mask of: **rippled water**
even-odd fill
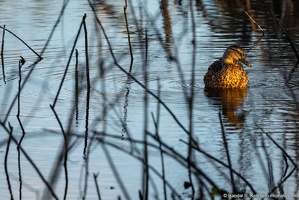
[[[242,178],[246,179],[258,194],[279,193],[290,195],[298,194],[297,171],[291,159],[297,164],[298,150],[298,70],[291,72],[297,61],[288,39],[273,18],[268,8],[260,1],[241,2],[232,0],[218,1],[196,1],[190,9],[189,2],[181,1],[128,1],[127,16],[133,53],[132,74],[131,80],[118,66],[129,72],[131,59],[125,20],[123,1],[94,1],[95,12],[107,35],[113,52],[112,56],[108,43],[87,1],[69,1],[56,27],[55,24],[61,12],[63,2],[57,1],[23,1],[0,1],[0,24],[20,37],[44,59],[34,65],[37,56],[17,39],[6,31],[4,46],[4,73],[0,72],[0,117],[1,123],[0,160],[0,192],[4,199],[10,199],[10,186],[14,198],[32,199],[47,199],[46,181],[53,185],[54,192],[59,199],[63,198],[66,182],[63,162],[58,162],[64,145],[63,132],[50,106],[54,104],[58,89],[65,73],[65,77],[55,106],[55,110],[65,132],[70,134],[67,163],[68,175],[68,199],[81,198],[98,199],[94,176],[98,174],[97,181],[102,199],[115,199],[119,196],[123,199],[136,199],[142,190],[143,170],[140,158],[144,158],[144,129],[148,132],[147,141],[154,146],[148,146],[148,162],[150,166],[149,198],[163,199],[163,180],[155,173],[162,174],[161,153],[158,140],[149,135],[158,132],[164,145],[165,176],[168,183],[167,192],[168,199],[174,191],[178,194],[175,198],[190,199],[193,191],[184,187],[184,182],[189,182],[187,167],[179,156],[186,159],[188,155],[188,135],[184,129],[189,130],[190,122],[188,96],[194,89],[192,124],[193,139],[197,141],[202,153],[194,149],[193,162],[202,173],[194,172],[193,181],[197,196],[202,190],[205,197],[209,198],[214,186],[208,178],[221,190],[231,193],[254,193]],[[252,68],[246,68],[250,81],[248,89],[237,91],[208,91],[204,89],[203,77],[209,65],[222,56],[224,50],[233,43],[243,47],[248,61],[252,64]],[[294,45],[298,50],[298,4],[295,0],[284,3],[268,3],[276,17],[283,22]],[[80,24],[85,13],[88,35],[89,69],[91,84],[89,101],[87,101],[84,32],[82,28],[76,47],[79,54],[78,61],[79,79],[75,80],[75,52],[72,56],[68,70],[65,71]],[[19,79],[18,64],[21,55],[27,60],[22,69],[22,82],[24,86],[20,95],[20,118],[26,134],[21,144],[23,150],[18,157],[17,145],[13,141],[9,144],[9,127],[13,127],[12,134],[18,143],[23,132],[16,116],[18,109],[17,99]],[[243,11],[248,12],[262,28],[265,34],[257,45],[262,33]],[[76,108],[76,83],[80,86],[79,103]],[[145,86],[165,104],[167,109],[154,96],[147,93],[141,85]],[[192,86],[192,73],[193,57],[195,62],[195,82]],[[242,176],[231,174],[229,168],[222,165],[220,161],[231,167]],[[31,162],[40,170],[40,176]],[[85,132],[90,137],[85,141]],[[52,30],[51,40],[47,43]],[[102,136],[102,131],[108,135]],[[93,136],[99,136],[95,141]]]

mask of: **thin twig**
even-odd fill
[[[11,31],[5,28],[5,25],[4,27],[0,26],[1,29],[5,30],[14,36],[18,39],[29,48],[32,52],[38,56],[41,61],[43,59],[41,55],[40,55],[36,52],[23,40]]]
[[[43,48],[40,54],[41,57],[47,48],[57,27],[59,23],[61,18],[62,18],[64,11],[66,8],[70,0],[66,0],[63,5],[62,10],[61,8],[60,14],[57,19],[46,42],[46,43]],[[22,90],[29,79],[31,75],[35,68],[35,66],[42,60],[39,58],[31,65],[30,70],[27,75],[24,79],[22,84],[21,89]],[[17,99],[17,96],[15,96],[8,110],[2,123],[5,124],[12,110]]]
[[[37,166],[32,160],[28,154],[27,153],[21,145],[19,148],[25,157],[37,173],[43,182],[47,187],[47,188],[50,192],[53,198],[58,200],[58,198],[50,184],[47,181]],[[4,122],[0,121],[0,124],[3,128],[10,136],[13,142],[17,145],[18,145],[18,141],[17,140],[12,134],[12,130],[13,126],[12,128],[9,122],[9,128],[6,127],[8,126],[5,126]]]
[[[6,85],[5,71],[4,60],[4,43],[5,31],[6,29],[4,24],[3,29],[2,37],[1,52],[1,56],[2,72],[3,80]]]
[[[94,181],[96,186],[97,196],[98,194],[98,199],[101,200],[101,198],[99,186],[97,180],[97,176],[98,178],[99,173],[95,174],[96,173],[93,173]]]
[[[129,29],[127,16],[126,12],[127,8],[127,0],[125,0],[124,13],[125,20],[126,24],[126,28],[128,37],[128,40],[130,52],[131,59],[130,64],[129,73],[131,73],[134,59],[133,54],[132,46],[131,42],[130,33]]]
[[[86,102],[86,108],[85,125],[85,137],[84,150],[83,155],[86,160],[87,154],[86,156],[86,151],[88,139],[89,121],[89,116],[90,98],[90,81],[89,66],[88,49],[88,48],[87,29],[85,20],[86,18],[86,14],[85,14],[82,19],[84,28],[85,38],[85,48],[86,66],[86,81],[87,85]]]
[[[74,42],[69,57],[64,73],[61,81],[57,92],[56,91],[56,95],[52,105],[53,105],[54,108],[56,104],[63,84],[66,76],[67,74],[68,69],[72,58],[73,52],[75,51],[75,47],[79,38],[80,34],[83,24],[83,19],[82,21],[79,28]]]
[[[79,79],[78,66],[78,51],[76,48],[76,57],[75,72],[75,109],[76,114],[75,116],[76,124],[78,127],[79,119],[79,109],[78,105],[79,101],[79,81],[78,77]]]
[[[105,155],[107,159],[111,169],[113,172],[114,176],[116,179],[124,195],[127,200],[131,199],[131,198],[125,186],[125,185],[122,180],[118,171],[117,170],[117,169],[113,161],[109,151],[108,150],[107,146],[104,144],[102,145],[101,145]]]
[[[259,39],[259,40],[254,43],[251,47],[249,51],[253,49],[256,45],[260,43],[260,42],[264,36],[265,33],[264,32],[260,25],[251,17],[247,11],[244,11],[245,13],[254,24],[262,31],[262,35]]]
[[[21,56],[19,57],[21,57],[19,61],[19,76],[18,87],[17,102],[18,108],[16,118],[17,116],[18,121],[22,131],[22,136],[19,142],[18,146],[20,146],[23,139],[25,135],[25,130],[22,124],[20,117],[21,103],[20,105],[21,99],[21,90],[22,76],[21,69],[22,65],[26,62],[24,58]]]
[[[268,186],[269,188],[273,188],[275,187],[273,169],[273,164],[271,159],[270,156],[268,149],[267,147],[266,149],[266,145],[265,140],[263,135],[261,133],[261,146],[265,156],[267,162],[265,162],[267,167],[267,169],[265,169],[265,171],[264,175],[266,178],[266,180],[270,180],[268,182]]]
[[[12,141],[13,128],[10,124],[9,122],[9,137],[7,143],[5,155],[4,160],[4,165],[6,177],[8,188],[10,195],[11,199],[15,199],[13,198],[13,194],[11,186],[9,174],[8,169],[7,160],[8,162],[8,156],[10,147],[11,139]]]
[[[186,158],[178,152],[173,149],[170,147],[164,142],[163,143],[163,149],[166,148],[163,151],[163,154],[170,156],[175,159],[178,163],[187,168],[188,166],[188,162]],[[201,175],[204,180],[205,180],[211,185],[219,191],[221,191],[220,190],[211,178],[195,165],[195,163],[192,163],[191,168],[192,166],[192,172],[197,175]],[[113,147],[116,148],[131,155],[135,158],[143,162],[144,162],[144,159],[138,156],[132,154],[126,150],[122,148],[120,149],[119,146],[116,145],[100,138],[99,137],[99,141],[103,143],[108,144]],[[151,169],[153,172],[161,177],[161,175],[156,173],[156,170],[150,165],[148,165],[149,169]],[[155,148],[155,149],[159,149],[159,147],[153,144],[149,143],[148,144],[148,145]],[[139,141],[135,140],[134,142],[142,144],[144,143],[143,141]],[[155,138],[155,135],[148,133],[152,138]],[[167,184],[169,188],[171,186]]]
[[[295,162],[283,148],[268,134],[270,133],[265,132],[257,123],[256,125],[262,132],[266,134],[269,139],[279,148],[292,163],[293,164],[295,168],[297,168],[297,164]]]
[[[20,105],[21,99],[21,89],[22,75],[21,70],[22,66],[25,62],[25,59],[21,56],[19,57],[21,57],[19,61],[19,73],[18,90],[18,95],[17,93],[18,103],[17,114],[16,116],[22,131],[22,135],[19,141],[17,146],[18,156],[18,162],[19,178],[20,186],[19,190],[20,200],[22,196],[22,179],[21,172],[20,149],[21,144],[24,138],[26,133],[21,120],[20,117],[21,103]]]
[[[149,187],[149,171],[148,164],[149,166],[148,159],[148,147],[147,143],[148,143],[147,139],[148,125],[148,94],[146,90],[144,92],[144,129],[143,133],[144,149],[144,154],[143,173],[143,186],[142,191],[143,199],[146,200],[148,199]],[[148,68],[147,62],[148,54],[148,38],[147,31],[146,29],[145,36],[145,61],[143,65],[143,69],[144,83],[146,88],[148,88],[148,72],[147,68]]]
[[[250,19],[262,32],[262,38],[264,36],[264,32],[260,25],[251,17],[247,11],[244,11],[245,13]]]
[[[191,16],[192,30],[192,43],[193,51],[192,55],[191,80],[191,88],[190,95],[186,96],[185,99],[186,97],[188,103],[189,119],[189,133],[188,138],[189,136],[188,145],[188,154],[187,158],[188,162],[188,169],[189,181],[191,188],[192,192],[192,196],[194,199],[195,195],[195,191],[192,179],[191,164],[193,162],[193,150],[192,146],[193,140],[193,128],[194,122],[193,124],[194,99],[194,95],[195,75],[196,55],[196,46],[197,48],[196,41],[196,25],[194,15],[193,5],[193,1],[189,1],[190,7]]]
[[[183,129],[185,133],[189,134],[189,132],[184,126],[178,119],[174,113],[172,111],[161,99],[157,97],[157,95],[147,88],[139,81],[132,75],[129,73],[118,63],[114,53],[113,52],[112,46],[104,28],[96,13],[96,11],[90,0],[88,0],[89,4],[93,11],[95,18],[97,22],[100,26],[109,47],[109,50],[116,66],[129,77],[136,83],[144,89],[152,96],[163,105],[163,106],[167,111],[171,115],[178,125],[179,126]],[[194,139],[193,142],[193,143],[197,143]]]
[[[64,129],[61,121],[54,107],[55,106],[50,105],[51,110],[52,110],[59,125],[63,135],[64,139],[64,163],[63,163],[65,175],[65,186],[64,195],[64,199],[66,199],[68,188],[68,173],[67,166],[68,150],[68,139]]]
[[[166,181],[165,166],[164,157],[162,149],[162,143],[160,139],[159,128],[160,121],[161,107],[159,101],[157,104],[156,118],[155,118],[153,113],[150,114],[152,114],[152,118],[155,126],[156,133],[155,133],[157,141],[158,141],[159,145],[159,146],[161,161],[162,175],[163,185],[164,199],[167,200],[167,194]],[[160,86],[160,82],[158,78],[158,90],[157,88],[158,94],[159,99],[160,97],[160,91],[161,87]]]
[[[252,192],[252,193],[256,194],[257,193],[251,184],[247,181],[245,177],[244,177],[238,172],[229,166],[221,160],[220,160],[209,154],[205,151],[204,151],[198,146],[193,146],[194,149],[203,154],[208,158],[214,161],[215,161],[225,167],[229,169],[230,170],[245,182],[250,188]],[[186,145],[187,143],[187,142],[180,140],[181,141],[185,143]]]
[[[272,189],[273,190],[268,193],[269,194],[271,194],[272,193],[284,183],[298,167],[297,165],[285,150],[268,134],[270,133],[265,132],[257,123],[256,125],[257,127],[274,143],[283,153],[292,163],[294,166],[294,167],[289,174],[282,179],[277,185],[277,186]]]
[[[230,157],[230,154],[228,149],[228,145],[225,132],[223,121],[221,115],[220,111],[218,114],[221,126],[221,130],[222,134],[223,143],[225,150],[227,158],[230,174],[230,178],[233,191],[235,193],[237,192],[234,180],[233,171],[230,169],[232,169],[232,165]]]
[[[86,76],[87,86],[87,90],[90,91],[90,80],[89,65],[89,60],[88,45],[88,36],[86,22],[86,15],[85,13],[82,20],[83,22],[84,31],[85,41],[85,50],[86,66]]]
[[[144,158],[140,156],[133,154],[132,153],[132,152],[122,148],[115,144],[102,139],[99,139],[99,142],[103,143],[102,147],[108,145],[116,149],[122,151],[120,152],[125,153],[132,156],[134,158],[141,162],[144,162]],[[165,181],[166,185],[170,188],[174,195],[180,199],[181,199],[180,195],[177,193],[176,189],[172,187],[170,183],[166,180]],[[157,176],[161,178],[162,176],[154,167],[149,164],[148,166]],[[139,193],[142,197],[142,192],[139,191]],[[144,141],[140,141],[140,144],[144,143],[142,142]],[[169,156],[168,152],[162,152],[168,154]]]

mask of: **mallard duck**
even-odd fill
[[[249,80],[248,76],[243,66],[240,62],[250,67],[251,65],[245,58],[243,49],[237,45],[233,45],[228,47],[225,51],[222,58],[216,61],[210,65],[207,72],[204,77],[204,83],[207,88],[220,88],[224,89],[228,88],[235,89],[242,89],[246,88]]]

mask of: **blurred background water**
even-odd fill
[[[155,134],[157,130],[155,123],[159,117],[158,133],[163,142],[185,158],[188,156],[188,136],[181,126],[190,127],[188,94],[194,89],[192,128],[193,137],[203,151],[228,164],[251,183],[256,192],[260,194],[277,193],[298,194],[298,171],[292,163],[291,158],[297,165],[298,151],[298,69],[291,72],[298,61],[289,41],[298,49],[299,33],[299,1],[265,1],[268,7],[261,1],[248,0],[244,1],[233,0],[213,1],[198,0],[191,3],[187,1],[146,1],[130,0],[126,11],[133,55],[132,75],[137,80],[130,79],[118,66],[129,72],[131,61],[124,11],[125,1],[92,1],[96,17],[87,1],[36,1],[32,0],[10,1],[1,0],[0,5],[0,24],[21,38],[38,53],[42,53],[43,59],[36,64],[37,56],[15,37],[5,31],[3,56],[4,66],[0,78],[0,156],[0,188],[1,198],[7,199],[11,197],[9,185],[14,198],[33,199],[49,199],[46,185],[23,153],[18,156],[17,145],[9,140],[8,126],[13,127],[13,135],[18,142],[22,135],[22,129],[16,117],[18,106],[15,98],[18,94],[19,66],[20,55],[27,60],[21,68],[23,88],[20,94],[20,118],[26,134],[21,145],[46,180],[51,183],[58,198],[63,198],[66,181],[62,163],[57,164],[64,145],[64,137],[56,117],[51,109],[62,79],[66,75],[55,108],[64,130],[71,134],[67,161],[68,177],[68,199],[81,198],[98,199],[94,177],[98,173],[97,179],[102,199],[137,199],[142,187],[143,168],[139,158],[143,158],[144,132]],[[246,91],[207,93],[204,88],[203,76],[212,62],[221,57],[227,46],[238,44],[244,49],[247,60],[252,64],[252,68],[246,68],[250,79],[249,87]],[[238,176],[231,177],[229,169],[210,159],[205,154],[195,152],[192,161],[225,192],[253,192]],[[179,162],[179,157],[173,154],[165,157],[165,178],[168,182],[167,198],[175,191],[183,199],[192,198],[192,189],[184,187],[184,182],[188,182],[188,168]],[[163,199],[163,181],[155,172],[162,173],[160,149],[149,145],[148,156],[150,167],[149,199]],[[85,13],[88,37],[89,72],[91,81],[90,98],[86,100],[85,44],[83,29],[75,47],[78,51],[79,80],[75,82],[75,53],[71,58],[69,69],[65,71],[80,24]],[[151,95],[144,90],[136,80],[142,83],[166,104],[178,121]],[[207,186],[203,192],[208,197],[214,186],[194,181],[197,196],[201,193],[202,185]],[[245,10],[261,26],[265,35],[260,41],[263,32],[246,16]],[[112,48],[113,57],[108,42],[95,17],[100,20]],[[80,86],[79,103],[76,108],[76,83]],[[157,138],[148,137],[148,142],[158,146]],[[287,37],[275,19],[282,22],[287,31]],[[195,84],[192,84],[193,63],[195,67]],[[85,140],[86,134],[100,138]],[[113,171],[110,160],[118,172]],[[61,13],[64,2],[66,6]],[[132,143],[128,139],[137,140]]]

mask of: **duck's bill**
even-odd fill
[[[239,61],[246,65],[246,66],[251,67],[253,66],[244,58],[245,59],[240,59]]]

